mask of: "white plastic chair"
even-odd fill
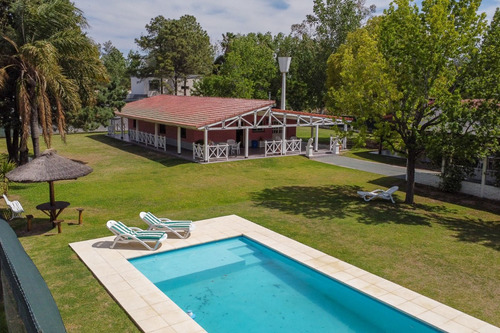
[[[5,201],[11,212],[11,216],[10,216],[9,220],[12,220],[16,218],[22,218],[22,214],[24,211],[23,207],[22,206],[19,201],[10,201],[4,193],[3,196],[3,197]]]
[[[240,153],[240,146],[241,142],[240,142],[230,145],[231,149],[231,154],[239,155]]]

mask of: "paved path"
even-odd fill
[[[331,164],[344,167],[373,173],[388,176],[405,179],[406,169],[405,167],[396,166],[380,163],[346,157],[337,155],[330,155],[317,156],[313,156],[312,159],[325,163]],[[415,176],[415,182],[421,184],[437,187],[440,180],[438,172],[421,169],[416,169]],[[466,182],[462,182],[462,187],[461,192],[463,193],[481,197],[481,185],[476,183]],[[492,186],[485,186],[483,192],[483,197],[500,201],[500,188]]]

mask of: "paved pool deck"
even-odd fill
[[[310,267],[390,305],[406,313],[429,323],[445,331],[457,333],[468,332],[491,333],[500,333],[500,328],[494,326],[443,304],[321,252],[270,230],[236,215],[229,215],[195,222],[196,228],[188,239],[168,238],[157,251],[149,251],[139,244],[119,244],[111,250],[114,236],[78,242],[69,244],[94,275],[126,312],[134,323],[144,332],[159,333],[200,333],[206,331],[199,325],[143,275],[129,263],[128,259],[149,254],[162,252],[218,240],[244,235]]]

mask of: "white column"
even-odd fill
[[[121,140],[125,139],[124,138],[124,119],[123,117],[120,118],[121,120],[120,119],[121,123]]]
[[[317,153],[318,149],[319,132],[319,125],[316,125],[315,130],[316,134],[315,132],[315,136],[314,151],[316,151]]]
[[[245,150],[244,154],[245,158],[248,158],[249,148],[249,127],[245,128],[245,136],[244,138]]]
[[[155,148],[158,148],[158,140],[159,124],[157,123],[155,123],[155,144],[154,142]]]
[[[208,162],[208,132],[207,128],[205,128],[204,133],[204,154],[205,162]]]
[[[286,155],[286,118],[284,118],[285,125],[283,126],[282,133],[282,146],[281,155]]]
[[[180,154],[181,154],[182,148],[182,144],[181,131],[181,127],[177,127],[177,153]]]
[[[486,183],[486,175],[488,158],[487,156],[483,158],[483,163],[481,177],[481,184],[480,193],[480,197],[484,197],[484,191]]]

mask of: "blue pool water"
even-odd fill
[[[130,262],[180,307],[186,311],[190,310],[196,315],[194,319],[206,330],[211,333],[240,332],[301,332],[441,332],[441,331],[376,300],[245,237],[229,239],[158,254],[131,259]]]

